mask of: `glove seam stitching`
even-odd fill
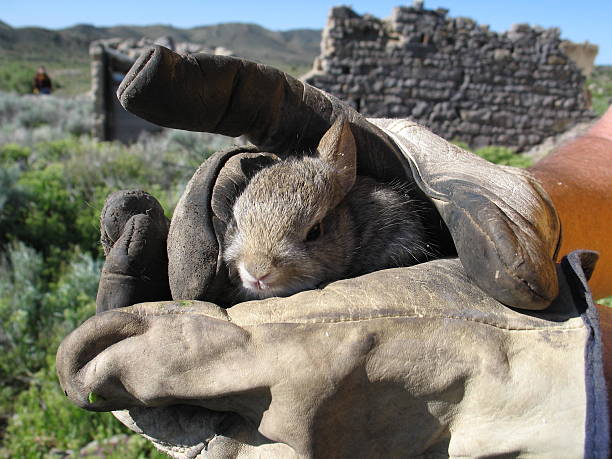
[[[562,326],[535,328],[520,328],[506,327],[479,320],[456,316],[414,315],[408,314],[399,314],[397,315],[385,315],[361,318],[350,318],[330,320],[300,320],[276,322],[268,322],[238,323],[230,317],[228,321],[233,323],[241,327],[248,327],[264,325],[297,324],[337,324],[353,322],[363,322],[372,320],[405,319],[446,319],[458,321],[477,323],[502,330],[511,331],[573,331],[585,329],[583,325],[571,326]],[[205,313],[191,310],[182,312],[176,311],[153,312],[155,313],[146,312],[146,316],[184,315],[186,313],[206,317],[213,319],[220,320]],[[131,314],[138,315],[140,312],[124,311]]]

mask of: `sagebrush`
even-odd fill
[[[86,96],[67,99],[51,96],[21,96],[0,92],[0,452],[0,457],[46,458],[53,450],[79,457],[90,453],[79,451],[91,441],[99,441],[106,457],[124,458],[162,456],[146,441],[127,437],[126,441],[107,442],[108,438],[127,434],[126,429],[109,414],[92,413],[79,409],[67,401],[60,388],[55,373],[55,352],[62,338],[95,312],[95,296],[102,263],[99,239],[99,215],[107,194],[120,189],[144,188],[158,198],[169,216],[195,169],[215,150],[227,147],[231,141],[221,136],[169,130],[155,136],[143,136],[139,142],[127,146],[114,142],[99,142],[89,136],[92,123],[92,103]]]

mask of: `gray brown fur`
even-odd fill
[[[420,220],[419,209],[410,198],[406,187],[398,184],[382,184],[370,178],[355,176],[355,146],[347,123],[340,121],[330,128],[319,146],[318,155],[282,161],[260,171],[253,177],[244,191],[237,199],[233,208],[233,217],[225,236],[224,258],[233,283],[238,287],[240,299],[253,299],[271,296],[285,296],[304,290],[316,288],[323,283],[386,268],[411,265],[423,260],[428,254],[424,228]],[[312,240],[307,240],[308,233],[317,223],[321,224],[320,236]]]

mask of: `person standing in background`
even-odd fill
[[[33,92],[36,94],[51,94],[52,90],[52,84],[51,80],[47,74],[44,66],[40,66],[38,69],[33,81]]]

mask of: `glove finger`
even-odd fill
[[[166,245],[168,228],[159,224],[149,215],[139,214],[131,217],[123,228],[123,232],[108,253],[103,267],[96,300],[96,307],[97,313],[142,302],[170,299],[170,292],[168,280],[168,263]]]

